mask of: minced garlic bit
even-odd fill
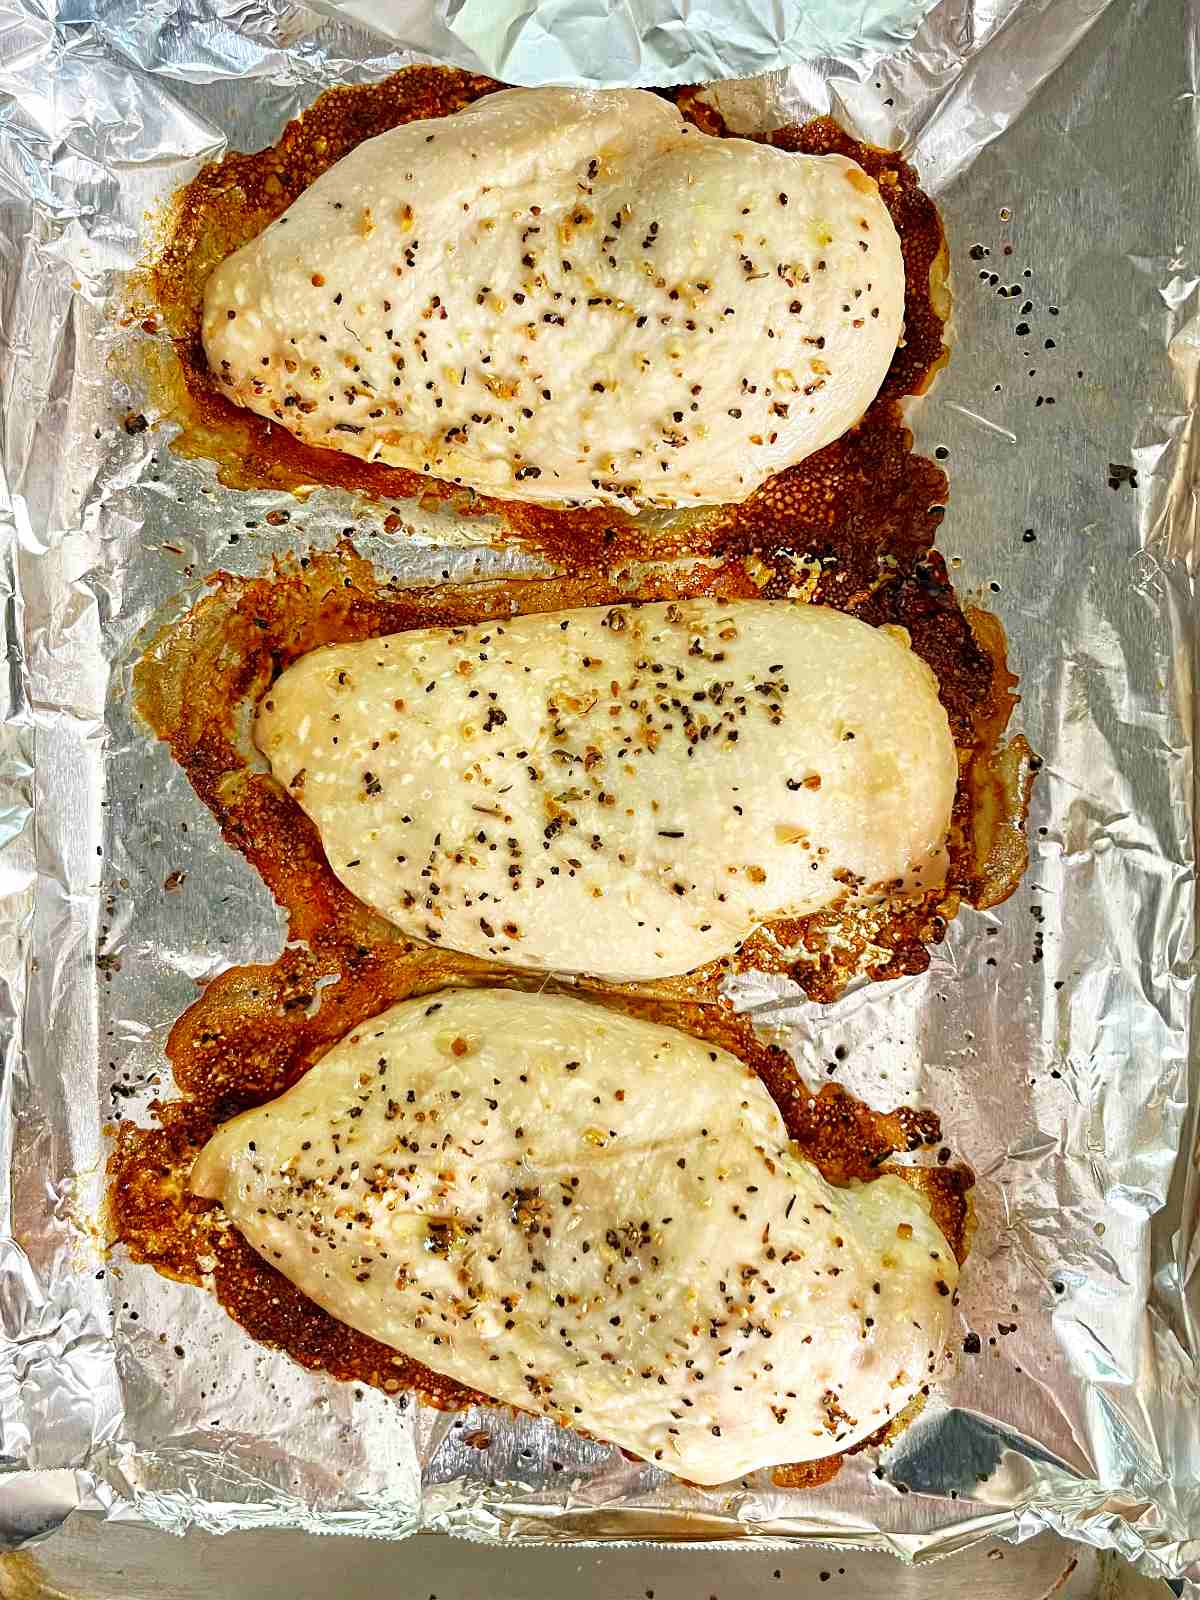
[[[763,144],[705,136],[664,99],[642,91],[589,92],[554,88],[498,92],[445,119],[407,123],[358,146],[308,188],[281,218],[215,269],[205,293],[203,341],[213,371],[226,394],[308,441],[510,498],[554,503],[672,506],[744,500],[765,478],[836,439],[862,415],[884,377],[902,331],[904,271],[898,236],[873,181],[848,157],[789,154]]]
[[[959,764],[934,677],[898,629],[878,630],[833,610],[790,602],[704,600],[517,616],[467,627],[421,630],[315,651],[286,669],[259,705],[255,736],[277,779],[316,824],[332,870],[357,896],[413,937],[510,964],[620,978],[654,978],[687,971],[730,952],[760,924],[779,914],[804,915],[843,897],[928,889],[939,884]]]
[[[203,1150],[190,1178],[193,1191],[215,1199],[262,1257],[340,1321],[493,1398],[583,1430],[696,1483],[717,1484],[764,1466],[826,1457],[854,1445],[896,1416],[938,1370],[959,1275],[955,1258],[918,1192],[894,1175],[834,1188],[792,1151],[779,1113],[761,1082],[732,1056],[675,1030],[563,996],[462,989],[404,1002],[356,1029],[277,1100],[228,1122]],[[440,1048],[445,1034],[478,1042],[460,1057]]]

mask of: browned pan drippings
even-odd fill
[[[112,1231],[136,1259],[195,1282],[209,1259],[217,1297],[249,1332],[307,1365],[391,1391],[413,1387],[439,1406],[457,1406],[481,1398],[334,1321],[268,1267],[208,1205],[187,1195],[186,1176],[197,1151],[221,1120],[280,1093],[358,1023],[402,999],[457,983],[541,986],[545,979],[409,941],[354,899],[329,869],[313,825],[285,791],[252,763],[244,715],[285,665],[320,644],[427,626],[478,620],[518,604],[525,611],[685,594],[749,595],[760,591],[742,562],[704,565],[620,587],[598,575],[410,591],[382,579],[347,541],[334,552],[289,560],[267,578],[217,577],[207,598],[160,634],[136,670],[137,703],[220,823],[226,839],[250,859],[289,915],[290,944],[274,965],[231,969],[213,980],[173,1029],[166,1048],[183,1099],[158,1106],[159,1129],[119,1128],[112,1166]],[[717,998],[727,970],[785,962],[781,939],[808,941],[823,954],[791,965],[817,991],[844,982],[851,953],[834,962],[823,939],[838,921],[836,911],[755,935],[738,956],[685,976],[637,986],[580,981],[594,999],[674,1024],[730,1049],[760,1073],[798,1143],[832,1181],[871,1177],[895,1150],[913,1150],[940,1138],[936,1117],[916,1110],[875,1113],[832,1084],[815,1097],[804,1087],[787,1052],[762,1040]],[[954,847],[956,885],[917,902],[878,908],[869,932],[914,966],[927,959],[922,939],[936,936],[957,899],[977,882],[969,780],[964,781]],[[966,696],[951,713],[955,729],[991,740],[1008,717],[1007,678],[978,645],[957,608],[949,608],[955,631],[986,664],[987,698],[976,704]],[[970,1176],[964,1168],[941,1167],[910,1175],[930,1193],[939,1223],[961,1257],[965,1253]],[[842,913],[842,934],[869,913]],[[950,683],[978,680],[946,665]],[[776,581],[786,587],[791,565],[783,560]],[[993,676],[1005,687],[996,705],[991,700]],[[932,580],[905,593],[939,592]]]
[[[159,1128],[118,1127],[110,1169],[111,1231],[136,1260],[183,1281],[201,1283],[208,1274],[220,1303],[256,1340],[283,1349],[303,1365],[391,1392],[412,1388],[431,1404],[450,1409],[487,1399],[341,1324],[310,1301],[254,1252],[211,1204],[188,1195],[187,1182],[192,1162],[207,1139],[232,1112],[271,1098],[295,1080],[356,1023],[401,999],[467,980],[536,987],[529,974],[505,974],[465,959],[400,944],[385,952],[321,952],[312,959],[287,955],[272,968],[237,968],[220,976],[173,1028],[167,1051],[184,1098],[158,1106]],[[797,1145],[835,1182],[896,1170],[928,1194],[934,1216],[961,1262],[969,1245],[971,1173],[959,1165],[894,1170],[886,1161],[894,1150],[914,1150],[941,1137],[936,1117],[907,1109],[875,1114],[833,1084],[814,1096],[804,1088],[787,1053],[756,1038],[748,1023],[717,1007],[609,994],[595,999],[683,1028],[737,1054],[757,1071],[778,1104]],[[311,1017],[311,983],[337,971],[340,955],[343,973]]]
[[[858,967],[879,978],[921,970],[961,901],[990,906],[1013,891],[1025,864],[1023,827],[1033,760],[1022,739],[1001,744],[1014,701],[999,624],[962,608],[933,545],[947,486],[940,468],[912,453],[900,401],[925,389],[943,359],[945,248],[937,211],[897,156],[854,143],[826,119],[769,135],[783,149],[851,154],[876,178],[900,234],[907,272],[906,336],[879,397],[848,436],[772,480],[742,506],[692,512],[647,526],[609,510],[559,510],[497,502],[415,475],[302,444],[278,426],[233,406],[213,389],[198,336],[203,285],[215,263],[281,213],[312,180],[357,143],[406,119],[449,113],[501,85],[450,69],[412,68],[379,84],[329,91],[268,150],[206,167],[176,200],[165,246],[143,280],[145,329],[170,336],[153,344],[153,404],[181,426],[175,449],[214,461],[226,485],[307,490],[336,485],[383,504],[386,532],[400,527],[404,500],[419,496],[468,517],[488,513],[570,576],[410,591],[380,577],[347,539],[334,552],[295,556],[258,579],[217,574],[205,599],[157,637],[135,675],[139,709],[179,762],[231,845],[251,861],[289,916],[289,944],[275,964],[231,969],[213,980],[172,1029],[167,1049],[182,1098],[156,1106],[159,1127],[118,1126],[111,1166],[111,1232],[137,1260],[192,1283],[210,1277],[219,1300],[250,1334],[309,1367],[451,1408],[484,1399],[335,1321],[300,1294],[185,1186],[192,1159],[220,1121],[281,1092],[358,1023],[405,997],[460,983],[542,987],[543,979],[410,942],[367,910],[331,874],[314,828],[289,795],[252,763],[245,714],[285,666],[318,645],[523,611],[700,595],[805,599],[908,630],[915,649],[936,671],[962,763],[946,886],[916,899],[777,922],[751,937],[737,955],[684,977],[644,985],[579,984],[597,1000],[674,1024],[731,1050],[758,1071],[800,1147],[834,1183],[877,1174],[891,1154],[938,1140],[937,1118],[921,1111],[872,1112],[833,1084],[812,1096],[789,1058],[718,1001],[730,970],[765,969],[791,974],[814,999],[832,999]],[[938,1221],[961,1261],[968,1245],[970,1172],[945,1165],[901,1172],[928,1192]],[[784,1470],[780,1482],[816,1484],[836,1472],[837,1460]],[[725,131],[692,92],[679,93],[680,108],[710,132]],[[640,564],[683,553],[708,561],[668,570]]]

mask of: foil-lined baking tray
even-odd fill
[[[6,660],[0,803],[3,1227],[0,1264],[0,1519],[10,1541],[37,1536],[79,1507],[178,1531],[276,1525],[397,1537],[421,1528],[510,1541],[814,1541],[932,1559],[987,1534],[1019,1538],[1047,1526],[1121,1550],[1153,1572],[1200,1578],[1196,1085],[1190,1066],[1193,969],[1195,415],[1199,343],[1195,0],[942,0],[901,54],[848,66],[826,59],[712,91],[735,126],[762,127],[829,110],[865,139],[903,146],[943,208],[954,270],[956,351],[913,418],[919,448],[944,454],[952,492],[939,543],[962,589],[1002,617],[1023,689],[1018,721],[1045,761],[1030,822],[1032,864],[1020,893],[993,912],[962,912],[927,972],[812,1006],[775,979],[739,978],[736,999],[786,1027],[799,1064],[880,1106],[906,1100],[940,1112],[948,1146],[976,1169],[979,1229],[964,1281],[956,1368],[889,1451],[857,1456],[823,1489],[777,1489],[766,1474],[731,1492],[698,1492],[531,1418],[443,1414],[314,1376],[250,1342],[206,1295],[106,1257],[100,1232],[109,1113],[138,1116],[165,1089],[165,1033],[205,979],[231,964],[274,957],[285,934],[266,892],[129,706],[130,667],[153,629],[188,606],[214,568],[256,574],[296,536],[268,516],[286,497],[223,488],[210,466],[173,456],[163,432],[122,426],[145,402],[118,312],[157,206],[224,147],[257,148],[329,84],[380,77],[409,58],[376,37],[293,6],[204,0],[184,11],[117,0],[45,13],[26,0],[0,3],[0,503]],[[465,550],[435,513],[405,542],[342,494],[321,490],[305,507],[305,539],[330,547],[348,526],[373,562],[416,581],[513,568],[513,550]]]

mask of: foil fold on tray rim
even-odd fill
[[[521,568],[516,552],[461,550],[435,513],[412,544],[386,540],[338,494],[318,493],[288,531],[263,520],[285,497],[223,490],[206,467],[173,457],[162,433],[120,427],[142,401],[113,312],[145,243],[147,215],[224,147],[259,148],[328,85],[379,77],[411,59],[402,48],[290,4],[204,0],[184,16],[124,0],[88,1],[51,21],[29,0],[0,0],[0,587],[6,659],[0,753],[0,1161],[0,1535],[13,1544],[43,1535],[75,1507],[173,1530],[281,1525],[398,1537],[420,1528],[512,1542],[704,1539],[760,1546],[803,1540],[932,1560],[983,1536],[1026,1537],[1046,1527],[1120,1550],[1154,1574],[1200,1576],[1197,1251],[1196,1088],[1192,1061],[1195,406],[1200,351],[1193,112],[1197,14],[1162,0],[941,0],[899,54],[809,60],[770,77],[711,90],[735,127],[765,127],[830,110],[860,137],[905,148],[945,210],[955,274],[956,346],[949,368],[913,415],[919,449],[948,448],[952,501],[938,546],[1005,624],[1024,697],[1017,721],[1045,759],[1027,884],[996,912],[961,915],[924,976],[856,991],[825,1012],[753,974],[738,981],[737,1002],[788,1022],[795,1057],[814,1081],[829,1072],[875,1105],[907,1098],[941,1113],[948,1146],[975,1166],[980,1228],[964,1281],[963,1334],[981,1339],[889,1452],[853,1458],[825,1490],[778,1490],[763,1476],[720,1494],[701,1494],[533,1419],[443,1415],[314,1377],[248,1342],[208,1297],[105,1257],[97,1231],[109,1110],[140,1116],[157,1091],[165,1032],[208,973],[274,955],[283,934],[266,893],[129,710],[129,668],[152,625],[181,610],[215,566],[254,573],[298,536],[328,548],[351,521],[373,562],[414,580]],[[726,71],[749,70],[757,58],[728,54]],[[574,49],[556,10],[554,44]]]

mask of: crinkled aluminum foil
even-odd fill
[[[767,7],[750,0],[726,0],[718,6],[662,0],[547,0],[533,7],[521,0],[377,0],[318,0],[317,9],[375,30],[402,47],[515,84],[586,84],[593,87],[686,85],[726,77],[747,78],[820,56],[849,62],[883,56],[909,40],[935,0],[779,0]]]
[[[1200,1576],[1196,1093],[1188,1066],[1193,995],[1194,591],[1200,296],[1196,0],[941,0],[908,50],[880,65],[818,62],[714,92],[749,127],[829,108],[864,137],[907,147],[944,208],[955,272],[957,353],[913,421],[921,449],[947,449],[952,495],[940,542],[963,587],[1003,617],[1025,694],[1018,719],[1046,762],[1031,822],[1033,860],[1023,889],[995,913],[961,915],[927,973],[816,1008],[767,980],[741,980],[740,1000],[789,1025],[798,1060],[881,1105],[908,1098],[942,1113],[948,1145],[977,1169],[980,1228],[964,1280],[960,1333],[980,1340],[889,1453],[854,1457],[830,1487],[699,1493],[532,1419],[445,1416],[322,1379],[249,1342],[208,1296],[104,1257],[97,1237],[109,1108],[137,1115],[162,1087],[163,1039],[201,980],[231,963],[272,957],[284,935],[265,890],[128,708],[129,668],[149,628],[184,606],[216,565],[250,573],[298,537],[326,545],[351,523],[371,557],[415,577],[502,566],[512,555],[435,548],[449,529],[427,518],[423,546],[387,538],[373,514],[323,491],[300,513],[280,496],[224,490],[209,466],[175,458],[160,431],[126,434],[119,419],[140,403],[114,314],[153,207],[226,146],[259,147],[328,84],[383,75],[404,58],[351,26],[266,0],[202,0],[184,9],[132,0],[46,11],[33,0],[0,0],[0,499],[6,718],[0,741],[1,1154],[10,1180],[0,1191],[0,1520],[10,1541],[37,1536],[77,1506],[176,1530],[274,1525],[397,1536],[421,1527],[513,1541],[659,1539],[826,1542],[933,1558],[987,1534],[1022,1538],[1046,1526],[1121,1550],[1153,1572]],[[263,520],[280,503],[294,510],[287,530]]]

